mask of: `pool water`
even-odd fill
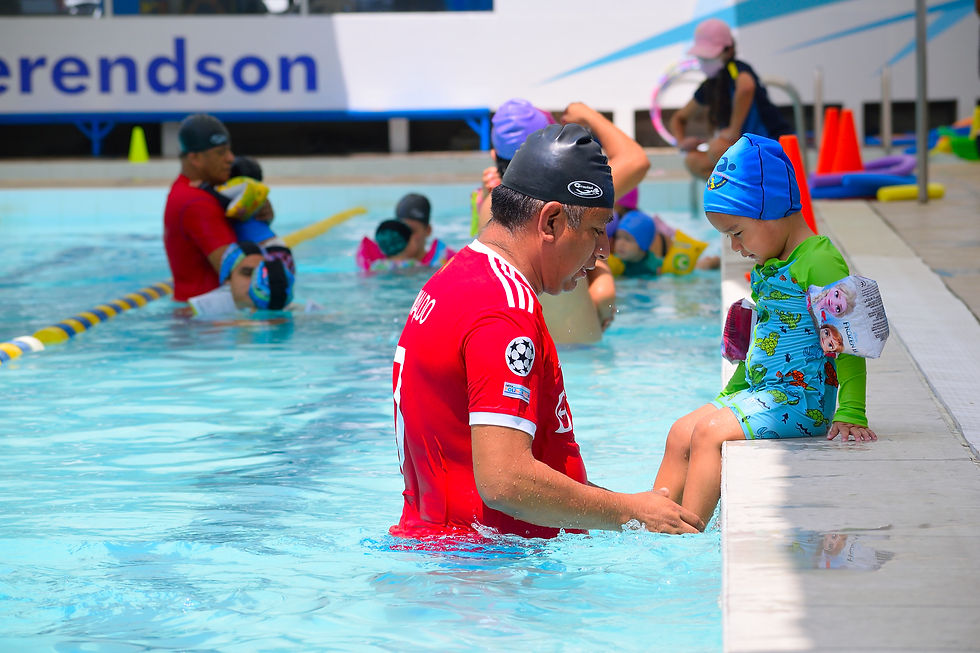
[[[719,531],[683,537],[635,532],[596,532],[544,541],[498,536],[485,546],[447,546],[445,550],[415,550],[386,533],[400,515],[402,486],[392,429],[391,364],[396,339],[425,275],[363,276],[354,271],[352,252],[405,191],[422,191],[433,201],[435,234],[457,247],[469,242],[468,186],[274,187],[278,231],[283,234],[354,205],[369,211],[296,248],[299,300],[321,306],[279,324],[181,319],[168,297],[122,314],[65,342],[3,364],[0,481],[0,650],[132,651],[161,648],[185,650],[556,650],[573,647],[631,650],[721,651]],[[675,417],[707,401],[718,390],[719,276],[701,270],[687,277],[619,282],[620,313],[599,345],[560,348],[575,429],[592,481],[618,491],[648,490],[662,457],[664,436]],[[0,233],[6,254],[0,261],[0,340],[9,340],[169,277],[159,233],[166,188],[0,192]],[[712,234],[703,221],[679,212],[664,217],[696,237]],[[656,207],[656,188],[644,188],[644,209]]]

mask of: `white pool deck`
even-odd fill
[[[819,228],[839,245],[854,272],[878,280],[892,329],[882,357],[869,362],[868,417],[880,440],[869,444],[819,439],[733,443],[725,447],[722,508],[724,650],[729,651],[980,651],[980,472],[976,452],[980,447],[980,322],[980,165],[948,158],[932,168],[930,180],[947,183],[947,198],[929,202],[815,202]],[[488,160],[481,152],[455,155],[408,155],[262,160],[271,183],[475,182]],[[175,161],[154,161],[136,166],[120,161],[0,161],[0,188],[95,185],[121,186],[169,184],[178,169]],[[725,256],[722,307],[748,294],[743,261]],[[648,179],[679,178],[679,158],[673,153],[651,151],[652,169]],[[821,554],[824,541],[845,545],[841,553]]]
[[[868,400],[869,422],[879,436],[878,442],[861,443],[819,440],[739,442],[726,444],[722,487],[723,609],[725,651],[980,651],[980,472],[975,451],[980,447],[980,326],[974,313],[900,236],[884,216],[917,213],[922,230],[944,230],[968,215],[968,228],[947,235],[975,251],[956,268],[962,274],[975,275],[980,265],[975,249],[980,246],[980,164],[966,176],[973,179],[955,195],[956,178],[950,177],[950,198],[912,207],[860,201],[815,202],[819,229],[838,243],[854,272],[878,280],[892,331],[881,358],[869,361]],[[723,304],[747,295],[743,263],[726,256]],[[842,556],[820,556],[821,542],[841,539],[847,537]],[[958,275],[943,269],[947,279]]]

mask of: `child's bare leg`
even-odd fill
[[[738,420],[730,409],[724,408],[706,416],[695,425],[691,438],[691,451],[687,477],[684,488],[682,505],[696,513],[707,523],[711,518],[720,496],[721,469],[721,448],[723,441],[744,440],[744,435]]]
[[[669,497],[676,502],[680,502],[683,495],[687,474],[691,448],[691,438],[695,425],[706,416],[718,411],[715,406],[707,404],[680,418],[672,425],[667,437],[663,459],[654,484],[654,489],[666,487],[669,492]]]

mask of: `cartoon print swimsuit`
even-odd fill
[[[720,396],[712,404],[731,408],[740,422],[746,439],[806,437],[826,434],[832,420],[837,400],[837,377],[833,362],[824,356],[819,343],[819,335],[807,308],[806,292],[791,275],[792,262],[774,261],[752,269],[751,284],[757,298],[757,321],[745,363],[747,389]]]

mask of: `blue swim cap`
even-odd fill
[[[280,259],[268,259],[261,262],[254,270],[249,290],[249,296],[257,309],[268,310],[283,310],[292,300],[293,295],[292,290],[295,278],[291,272]]]
[[[722,155],[707,182],[703,196],[704,211],[763,220],[780,219],[801,211],[800,193],[792,163],[777,141],[747,132]]]
[[[656,234],[656,226],[654,220],[648,215],[638,210],[632,210],[623,215],[618,224],[618,230],[625,231],[631,235],[643,251],[648,251]]]

